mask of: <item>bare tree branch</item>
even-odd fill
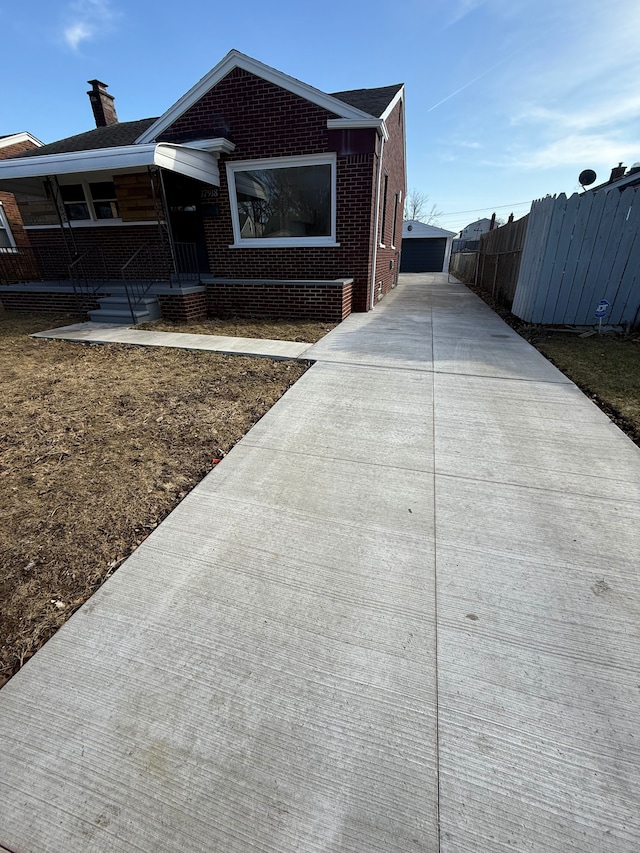
[[[404,221],[409,221],[416,220],[429,225],[438,225],[438,218],[444,213],[433,203],[429,208],[429,196],[413,187],[408,193],[405,199],[404,212]]]

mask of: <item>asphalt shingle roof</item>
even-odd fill
[[[384,112],[393,98],[404,84],[396,84],[379,88],[350,90],[341,92],[331,93],[331,96],[367,113],[376,117],[380,117]]]
[[[140,135],[158,119],[148,118],[140,120],[127,122],[122,122],[98,128],[48,144],[38,148],[22,153],[19,157],[38,156],[107,148],[133,144]]]
[[[130,145],[158,119],[148,118],[135,121],[121,122],[92,130],[53,142],[38,148],[21,153],[18,157],[41,156]],[[342,101],[375,117],[380,117],[403,84],[371,89],[359,89],[333,93],[332,97]]]

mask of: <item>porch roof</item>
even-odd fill
[[[223,138],[205,141],[200,148],[197,142],[182,145],[167,143],[138,144],[28,157],[12,158],[0,161],[0,190],[12,192],[25,192],[40,190],[42,178],[73,174],[125,172],[149,166],[155,166],[182,174],[215,186],[220,186],[218,159],[220,153],[232,151],[236,145]]]

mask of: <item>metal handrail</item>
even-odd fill
[[[84,282],[84,293],[95,293],[99,288],[102,282],[108,280],[108,273],[106,263],[101,246],[91,246],[75,259],[68,265],[69,277],[75,289],[77,283]],[[102,275],[96,276],[89,275],[85,266],[90,260],[92,254],[97,256],[98,262],[101,267]],[[76,266],[80,271],[80,276],[76,275]],[[91,281],[95,283],[90,287],[89,283]]]
[[[142,286],[135,280],[127,278],[128,273],[128,269],[140,255],[150,251],[150,243],[143,243],[130,257],[121,268],[121,275],[124,286],[131,315],[132,321],[135,326],[135,307],[144,296],[151,286],[151,280],[146,280],[146,286]]]

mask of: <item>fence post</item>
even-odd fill
[[[495,264],[493,281],[492,290],[492,300],[495,300],[495,293],[497,276],[500,254],[495,254]]]

